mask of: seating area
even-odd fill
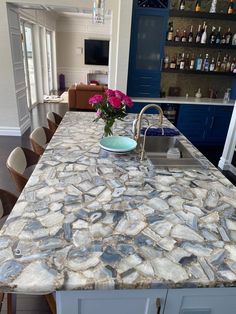
[[[8,157],[6,163],[8,169],[19,193],[21,193],[27,183],[30,176],[27,172],[29,168],[37,164],[47,145],[50,141],[55,131],[62,119],[62,117],[54,112],[47,112],[47,118],[49,129],[45,127],[39,127],[32,131],[29,137],[33,151],[28,148],[23,147],[19,147],[14,148]],[[4,189],[0,189],[0,229],[7,219],[16,202],[18,197],[12,193]],[[16,296],[8,293],[6,297],[7,303],[7,314],[16,314]],[[56,314],[56,306],[54,296],[51,294],[46,294],[45,298],[47,302],[51,313]],[[0,313],[4,298],[4,293],[0,293]],[[32,167],[30,170],[30,175],[32,172]]]
[[[68,91],[68,100],[69,110],[81,110],[79,109],[86,110],[93,110],[92,106],[88,103],[89,98],[96,94],[103,95],[105,91],[105,86],[101,85],[94,85],[78,84],[80,85],[75,84],[70,87]]]

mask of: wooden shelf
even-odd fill
[[[184,47],[193,48],[200,48],[215,49],[222,50],[220,49],[236,50],[236,46],[228,45],[224,45],[216,44],[218,45],[202,44],[194,43],[182,42],[166,41],[166,44],[164,45],[171,47],[181,47],[186,48]]]
[[[220,76],[227,76],[236,77],[236,73],[228,72],[206,72],[202,71],[188,70],[184,70],[166,69],[162,69],[162,72],[165,73],[184,74],[203,75]]]
[[[171,10],[170,11],[170,17],[174,17],[189,18],[193,18],[208,19],[212,19],[230,21],[228,20],[235,21],[236,21],[236,14],[215,13],[201,12],[187,11]]]

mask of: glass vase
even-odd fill
[[[110,136],[114,135],[113,134],[112,128],[115,121],[114,119],[110,119],[108,120],[104,120],[105,125],[104,126],[104,137]]]

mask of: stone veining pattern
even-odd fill
[[[100,150],[99,143],[103,127],[102,123],[93,123],[94,113],[76,113],[68,112],[46,150],[1,232],[0,241],[0,285],[3,290],[30,293],[45,293],[55,290],[157,288],[234,286],[236,282],[236,188],[215,168],[182,136],[181,141],[190,148],[196,157],[202,159],[210,167],[196,169],[154,168],[147,159],[141,163],[136,152],[125,155],[117,155]],[[132,120],[134,116],[130,115],[125,122],[116,123],[116,134],[130,134]],[[166,127],[169,122],[165,120]]]

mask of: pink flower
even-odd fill
[[[107,89],[105,92],[106,96],[109,97],[115,96],[115,92],[111,89]]]
[[[133,103],[130,97],[125,95],[123,98],[123,100],[124,104],[128,106],[130,109],[133,105]]]
[[[97,95],[99,94],[92,96],[89,100],[89,104],[90,104],[94,105],[99,103],[102,102],[103,98],[103,96],[101,95]]]
[[[113,96],[109,98],[109,101],[112,107],[118,109],[121,107],[121,100],[118,98]]]
[[[121,99],[122,101],[125,96],[125,94],[118,90],[115,90],[114,92],[116,97]]]
[[[96,115],[99,119],[101,117],[102,113],[102,112],[99,108],[96,113]]]

